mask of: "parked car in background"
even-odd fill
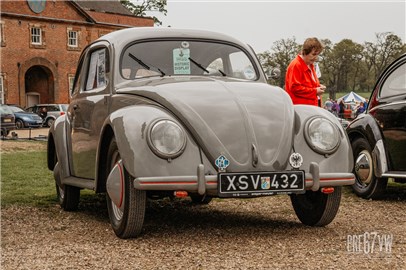
[[[60,205],[66,210],[75,210],[78,206],[80,189],[85,188],[106,194],[110,223],[116,235],[121,238],[137,237],[143,228],[147,198],[159,198],[177,196],[189,196],[193,202],[202,204],[209,203],[212,197],[240,199],[289,193],[296,214],[302,223],[311,226],[325,226],[334,219],[340,204],[342,186],[354,184],[352,153],[349,141],[337,118],[331,112],[315,106],[294,105],[286,92],[281,88],[269,85],[255,53],[251,47],[228,36],[213,32],[157,28],[132,28],[118,31],[105,35],[85,48],[80,57],[67,114],[58,118],[48,131],[48,168],[53,171]]]
[[[353,187],[356,194],[364,198],[375,198],[382,194],[387,186],[388,178],[393,178],[395,182],[406,183],[406,69],[406,54],[404,54],[387,68],[378,79],[371,95],[371,98],[366,112],[360,115],[348,126],[347,131],[349,137],[351,141],[354,157],[354,172],[356,176],[356,181]]]
[[[15,129],[15,117],[12,110],[10,109],[8,105],[2,104],[0,104],[1,124],[1,136],[7,136],[11,130]]]
[[[27,112],[32,112],[37,114],[43,118],[43,125],[49,127],[50,127],[57,118],[65,114],[67,110],[68,104],[37,104],[37,105],[27,108]]]
[[[15,124],[17,129],[26,128],[37,128],[42,126],[43,120],[40,116],[35,113],[31,112],[28,112],[23,109],[22,108],[15,105],[8,105],[9,107],[13,112],[15,116]]]

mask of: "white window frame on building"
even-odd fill
[[[78,31],[72,30],[68,30],[68,46],[70,47],[77,48],[78,46],[79,41],[78,36],[79,35]]]
[[[66,47],[67,45],[67,50],[72,51],[81,51],[80,43],[81,29],[82,28],[76,27],[68,27],[67,30],[67,40]]]
[[[44,49],[46,44],[45,43],[45,30],[44,32],[45,27],[44,25],[34,24],[29,24],[29,30],[30,36],[29,34],[30,42],[30,48],[35,48]]]
[[[31,44],[36,45],[42,45],[42,31],[40,27],[31,27],[30,32],[31,30]]]
[[[4,27],[4,22],[2,21],[0,21],[0,46],[4,47],[5,45]]]
[[[4,104],[4,78],[3,74],[0,74],[0,104]]]

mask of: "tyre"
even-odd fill
[[[117,206],[107,192],[106,194],[109,217],[112,228],[117,236],[124,239],[136,237],[140,234],[143,226],[146,206],[146,192],[141,190],[137,190],[134,188],[133,179],[123,167],[122,170],[124,182],[122,189],[122,198],[121,205]],[[121,159],[115,139],[113,139],[109,146],[107,157],[107,176],[113,168]]]
[[[195,194],[191,194],[190,197],[193,203],[196,204],[200,204],[204,205],[205,204],[209,204],[211,202],[212,198],[210,196],[204,195]]]
[[[352,142],[352,146],[354,158],[354,168],[353,172],[356,177],[356,180],[352,187],[355,193],[359,196],[366,199],[375,199],[382,195],[386,188],[388,179],[377,178],[374,173],[374,165],[372,157],[372,151],[371,147],[367,141],[362,138],[358,138]]]
[[[60,173],[59,165],[57,162],[56,165],[54,169],[54,176],[56,185],[56,190],[58,201],[62,209],[66,211],[72,211],[77,210],[79,204],[80,196],[80,188],[68,185],[61,184]]]
[[[46,125],[47,127],[51,127],[53,123],[53,122],[56,120],[52,118],[48,118],[46,121]]]
[[[24,123],[21,119],[17,119],[15,122],[16,126],[16,129],[21,129],[25,127],[24,124]]]
[[[292,205],[297,216],[302,223],[306,225],[313,226],[325,226],[332,222],[336,215],[338,211],[341,199],[341,187],[335,187],[333,193],[329,194],[325,194],[320,191],[308,191],[304,194],[295,195],[291,195],[291,199]]]

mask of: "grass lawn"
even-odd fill
[[[43,206],[56,202],[55,186],[52,172],[47,169],[46,160],[46,151],[17,151],[19,152],[3,153],[1,155],[1,206],[5,206],[11,204],[25,204]]]

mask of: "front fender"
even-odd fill
[[[336,117],[331,113],[324,109],[314,106],[296,105],[294,106],[295,112],[295,128],[294,147],[296,152],[300,153],[304,158],[302,167],[307,171],[309,170],[311,162],[315,162],[319,164],[320,173],[338,173],[351,172],[353,168],[353,158],[351,146],[347,135]],[[340,145],[335,153],[328,155],[323,155],[313,151],[306,141],[304,133],[306,123],[312,116],[321,116],[328,119],[335,124],[336,124],[339,129],[340,135]]]
[[[151,105],[136,105],[123,108],[112,113],[104,125],[110,126],[114,134],[117,144],[124,166],[129,173],[134,177],[162,176],[175,175],[179,176],[186,175],[195,175],[199,164],[206,163],[205,166],[209,171],[212,166],[202,160],[199,148],[186,128],[173,116],[163,108]],[[158,119],[168,119],[173,121],[180,125],[185,131],[187,135],[186,147],[182,155],[171,160],[161,158],[155,155],[151,150],[147,142],[147,133],[152,123]]]
[[[346,131],[351,141],[355,140],[357,138],[362,137],[366,139],[371,146],[375,146],[378,141],[383,139],[381,131],[375,119],[371,115],[367,114],[361,114],[353,121],[350,124],[347,128]]]

